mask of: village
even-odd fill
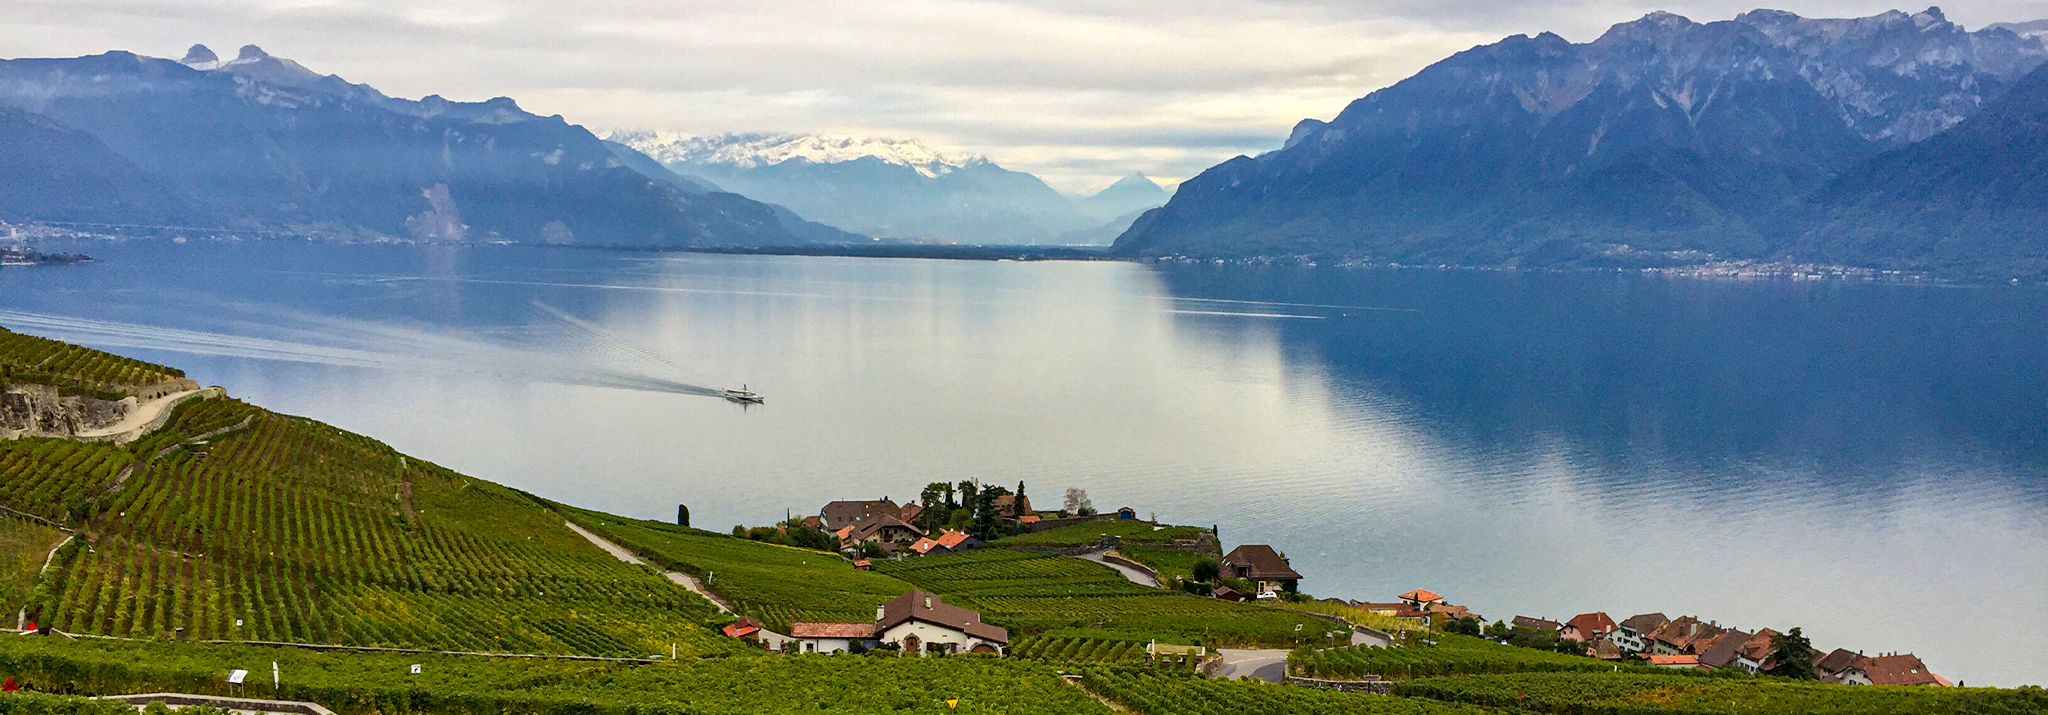
[[[771,529],[734,527],[734,536],[835,550],[858,570],[873,570],[877,559],[901,560],[975,551],[991,547],[1052,551],[1109,565],[1136,583],[1234,602],[1289,601],[1345,607],[1422,628],[1480,637],[1508,646],[1542,649],[1613,662],[1685,670],[1732,670],[1755,675],[1788,672],[1778,660],[1783,652],[1806,652],[1813,679],[1838,684],[1955,686],[1910,653],[1867,654],[1842,648],[1813,650],[1798,629],[1748,631],[1695,617],[1645,613],[1618,621],[1600,610],[1561,620],[1521,615],[1495,622],[1428,589],[1412,589],[1385,603],[1333,598],[1314,599],[1299,590],[1303,578],[1280,550],[1268,544],[1240,544],[1224,553],[1214,527],[1164,546],[1196,555],[1196,565],[1184,576],[1165,577],[1144,560],[1121,553],[1124,539],[1105,526],[1101,538],[1080,543],[1031,543],[1030,535],[1083,524],[1117,522],[1124,534],[1191,528],[1162,526],[1128,506],[1098,513],[1081,489],[1069,489],[1059,510],[1035,510],[1021,482],[1015,490],[964,482],[928,485],[918,501],[900,504],[891,499],[829,501],[817,514],[791,518]],[[977,611],[945,603],[938,594],[912,589],[877,609],[874,622],[792,622],[786,635],[772,632],[754,618],[743,618],[722,629],[728,637],[752,640],[769,649],[808,653],[859,653],[881,649],[913,654],[1006,653],[1011,642],[1007,630],[984,622]]]

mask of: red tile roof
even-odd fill
[[[1909,654],[1895,654],[1886,656],[1864,658],[1856,662],[1854,667],[1863,671],[1872,684],[1883,685],[1934,685],[1943,679],[1928,670],[1923,662],[1916,656]]]
[[[735,622],[724,626],[721,630],[725,636],[733,638],[741,638],[761,630],[761,623],[750,618],[743,618]]]
[[[941,536],[937,539],[938,543],[950,549],[954,549],[971,537],[971,535],[966,533],[948,529],[943,532]]]
[[[1409,601],[1427,602],[1434,601],[1441,601],[1445,597],[1425,589],[1416,589],[1400,595],[1398,598]]]
[[[845,638],[856,639],[873,638],[875,631],[875,625],[871,623],[792,622],[790,626],[790,635],[794,638]]]
[[[1699,662],[1698,656],[1692,655],[1651,655],[1648,659],[1650,664],[1654,666],[1697,666]]]
[[[1565,626],[1573,628],[1584,634],[1604,634],[1612,631],[1617,627],[1615,622],[1604,612],[1595,612],[1577,615],[1567,622]]]

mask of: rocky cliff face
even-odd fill
[[[61,394],[58,388],[46,385],[15,383],[0,385],[0,439],[14,439],[26,437],[72,437],[82,433],[107,427],[117,423],[133,409],[136,401],[132,397],[114,401],[92,397]]]
[[[1253,255],[1306,254],[1417,262],[1496,263],[1581,261],[1613,253],[1616,247],[1735,256],[1766,255],[1778,247],[1772,219],[1790,197],[1802,196],[1873,156],[1941,133],[1975,114],[2048,56],[2041,42],[2000,28],[1967,32],[1934,10],[1851,19],[1810,19],[1772,10],[1705,24],[1662,12],[1616,26],[1592,43],[1573,44],[1556,35],[1518,36],[1454,55],[1391,87],[1356,101],[1330,122],[1303,121],[1280,151],[1228,161],[1183,184],[1168,205],[1145,216],[1115,244],[1127,254]]]

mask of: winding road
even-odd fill
[[[1137,584],[1153,588],[1160,587],[1156,575],[1145,571],[1109,561],[1104,556],[1104,552],[1096,551],[1076,555],[1078,558],[1102,564],[1116,570],[1129,580]]]

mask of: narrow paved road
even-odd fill
[[[1286,671],[1288,650],[1217,649],[1223,660],[1216,673],[1217,678],[1234,680],[1246,676],[1276,683],[1281,682]]]
[[[608,540],[573,523],[565,521],[567,527],[620,560],[629,563],[654,566],[623,547]],[[663,574],[670,580],[699,595],[710,601],[722,612],[731,613],[731,609],[693,577],[688,574],[670,570],[663,570]]]
[[[1108,566],[1116,570],[1132,582],[1149,587],[1157,588],[1159,583],[1155,575],[1144,571],[1108,561],[1103,556],[1103,552],[1088,552],[1077,556],[1081,558]]]
[[[211,389],[202,389],[173,393],[160,398],[139,404],[119,421],[103,428],[78,432],[76,438],[85,440],[110,438],[119,443],[127,443],[156,428],[171,408],[188,399],[210,393]]]
[[[1388,639],[1377,636],[1358,630],[1354,629],[1351,638],[1351,644],[1375,647],[1388,647],[1392,644]]]

